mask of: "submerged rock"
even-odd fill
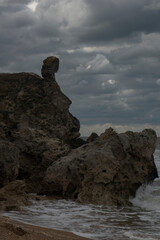
[[[116,204],[116,205],[129,203],[129,196],[135,196],[136,191],[140,185],[154,180],[154,178],[158,177],[156,168],[154,162],[153,157],[156,141],[156,134],[152,129],[145,130],[139,133],[127,132],[123,134],[117,134],[112,128],[108,129],[95,141],[85,145],[73,151],[67,156],[61,158],[55,162],[47,169],[44,181],[46,185],[45,193],[52,194],[57,193],[65,197],[76,199],[81,202],[99,204]]]

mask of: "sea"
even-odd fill
[[[32,205],[25,207],[24,206],[20,212],[13,211],[5,213],[1,212],[0,214],[7,216],[13,219],[22,221],[22,222],[49,228],[57,229],[72,232],[78,235],[86,237],[95,240],[160,240],[160,179],[157,178],[152,184],[145,186],[141,186],[138,190],[135,198],[130,200],[134,206],[126,207],[107,206],[88,204],[81,204],[75,201],[59,200],[54,200],[32,201]],[[156,150],[154,154],[155,162],[160,176],[160,138],[158,138]]]

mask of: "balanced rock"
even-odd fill
[[[110,128],[105,131],[96,141],[86,144],[73,151],[67,156],[61,158],[55,162],[48,168],[44,179],[45,185],[44,193],[49,194],[58,194],[64,197],[75,199],[81,202],[99,204],[116,204],[116,205],[129,203],[129,196],[135,196],[136,191],[140,185],[154,180],[154,178],[158,177],[157,172],[153,158],[153,154],[155,149],[156,139],[156,133],[152,130],[145,130],[139,133],[127,132],[123,134],[118,134]]]
[[[51,57],[47,57],[43,62],[42,69],[41,68],[41,73],[43,78],[54,78],[56,72],[58,71],[59,67],[59,59],[57,57],[49,56]]]

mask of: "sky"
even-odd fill
[[[40,75],[42,63],[45,58],[52,55],[60,58],[60,67],[58,73],[56,73],[56,79],[62,90],[72,101],[70,112],[81,121],[81,136],[87,136],[93,131],[99,134],[109,127],[113,127],[118,132],[124,132],[128,130],[136,131],[140,131],[146,128],[152,128],[156,130],[158,136],[160,136],[160,20],[160,0],[43,0],[0,0],[0,72],[33,72]]]

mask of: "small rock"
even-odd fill
[[[59,67],[59,59],[57,57],[51,56],[49,57],[48,57],[43,61],[42,70],[41,68],[41,73],[43,78],[54,78],[56,72],[58,71]]]
[[[89,142],[93,142],[94,141],[98,138],[98,134],[97,134],[93,132],[92,134],[91,132],[91,134],[87,139],[86,141],[89,143]]]

